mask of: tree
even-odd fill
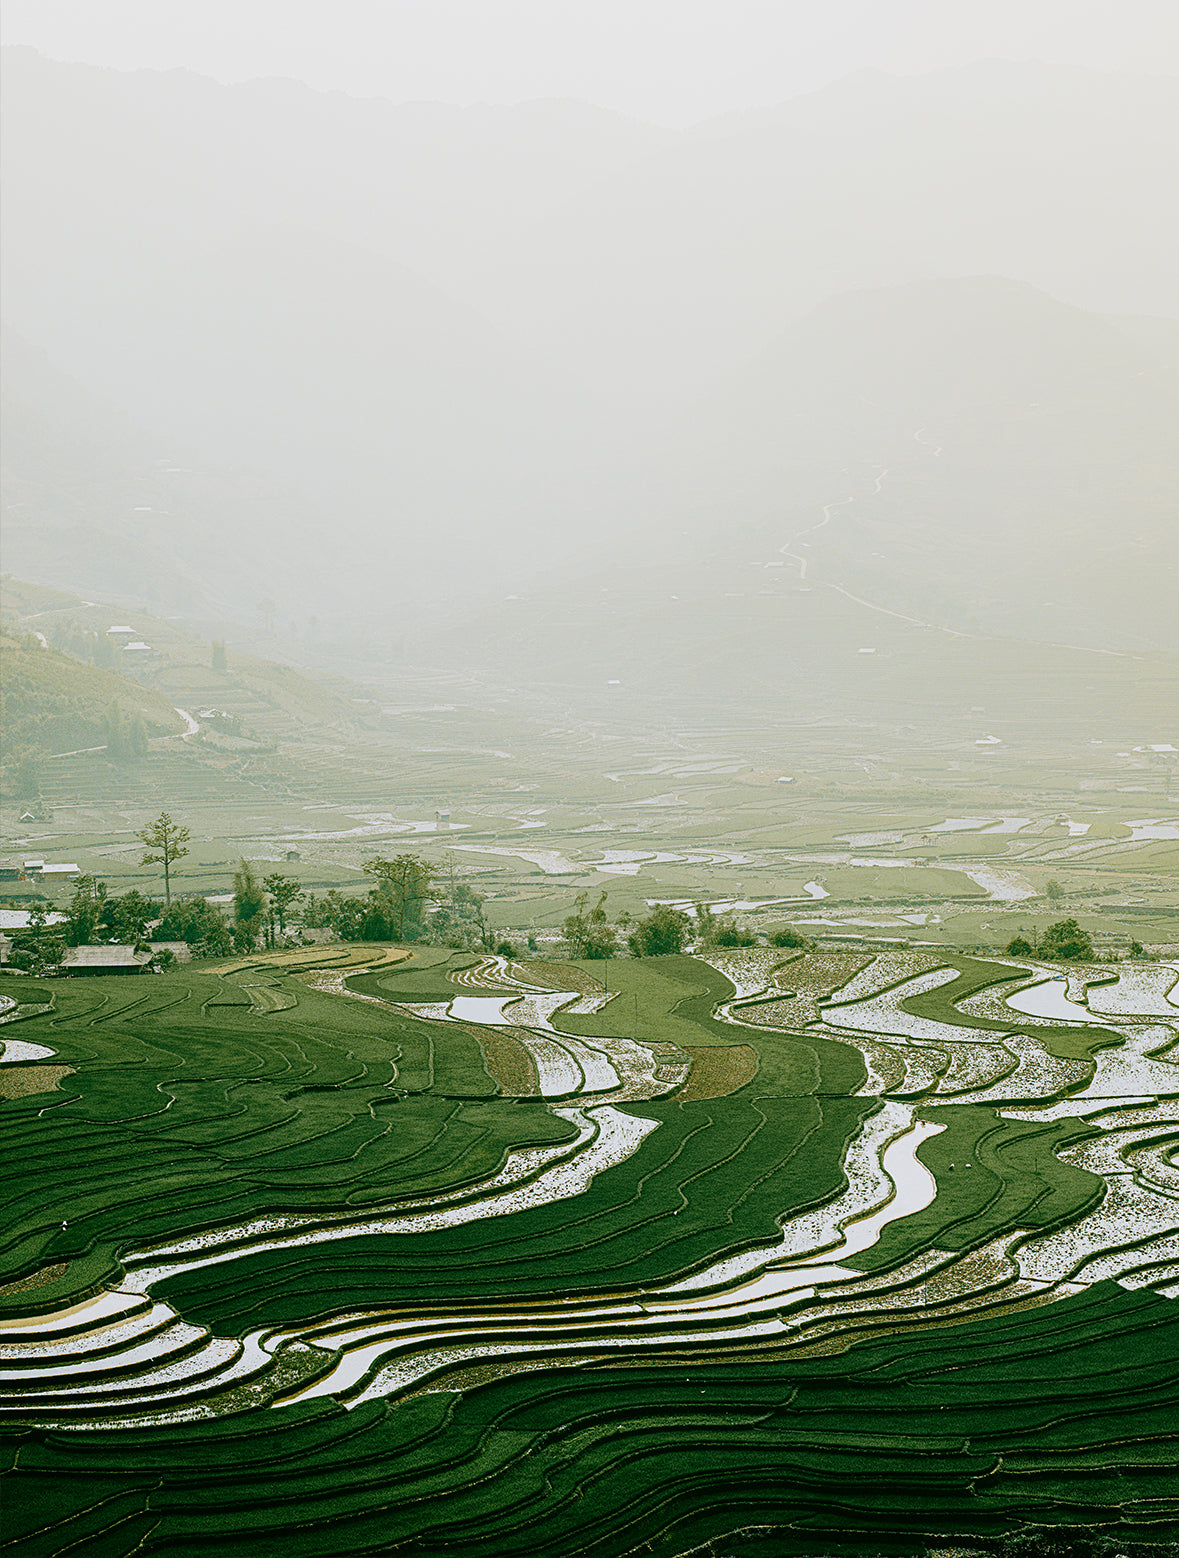
[[[41,798],[41,786],[44,769],[44,755],[36,746],[14,752],[5,762],[5,791],[19,808],[36,807]]]
[[[269,896],[271,906],[277,918],[280,933],[285,936],[286,932],[286,915],[291,906],[303,898],[303,892],[297,879],[288,877],[281,873],[272,873],[264,878],[264,886]]]
[[[575,900],[576,913],[564,920],[562,928],[573,957],[596,960],[607,959],[613,955],[617,946],[617,932],[609,923],[605,909],[607,894],[604,890],[593,910],[586,910],[588,895],[582,892]]]
[[[266,892],[257,877],[250,862],[241,857],[234,875],[234,937],[235,949],[241,951],[252,951],[256,946],[267,904]]]
[[[211,668],[214,672],[223,673],[227,672],[227,658],[225,641],[212,641],[211,661]]]
[[[754,945],[756,939],[752,933],[737,924],[732,914],[714,920],[707,939],[709,944],[720,947],[746,947]]]
[[[649,916],[639,921],[628,938],[628,945],[635,956],[655,956],[681,953],[691,933],[691,923],[687,915],[666,905],[659,905]]]
[[[808,949],[811,944],[805,936],[791,927],[787,927],[770,935],[768,939],[771,946],[779,948]]]
[[[119,941],[136,943],[144,939],[147,924],[158,916],[158,904],[137,891],[133,889],[118,899],[108,899],[102,913],[102,922]]]
[[[424,858],[411,854],[401,854],[391,860],[375,857],[363,863],[363,872],[377,879],[377,892],[384,901],[383,906],[387,911],[393,940],[405,940],[409,928],[415,933],[421,922],[424,905],[430,896],[435,877],[435,870]]]
[[[1023,935],[1017,935],[1006,947],[1006,954],[1015,957],[1030,957],[1034,955],[1034,949]]]
[[[1048,881],[1045,888],[1045,896],[1054,904],[1061,902],[1065,896],[1065,891],[1062,885],[1057,879],[1053,878]]]
[[[170,904],[170,873],[173,864],[190,853],[187,844],[191,836],[190,830],[175,823],[165,811],[159,817],[136,835],[147,847],[147,852],[142,856],[141,864],[162,863],[164,868],[166,906]]]
[[[187,942],[195,957],[228,956],[231,950],[231,938],[222,913],[198,894],[176,899],[166,912],[157,930],[157,939]]]
[[[1039,941],[1039,955],[1048,961],[1095,961],[1095,953],[1090,936],[1079,925],[1074,917],[1053,924],[1046,929]]]
[[[75,885],[74,892],[66,911],[65,939],[70,946],[88,945],[93,942],[102,916],[107,896],[107,884],[98,881],[93,875],[80,875]]]

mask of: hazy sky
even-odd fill
[[[681,123],[726,109],[775,102],[866,65],[906,73],[992,56],[1179,74],[1179,5],[1176,0],[199,0],[6,0],[4,41],[30,44],[54,57],[120,67],[186,67],[228,81],[275,74],[361,95],[464,102],[572,96],[670,123]]]

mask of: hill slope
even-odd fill
[[[109,734],[108,711],[116,707],[124,718],[141,717],[147,736],[180,734],[184,725],[166,697],[112,671],[85,664],[41,644],[32,636],[13,637],[6,633],[0,636],[0,723],[5,731],[5,746],[10,755],[26,747],[37,747],[47,752],[106,745]]]

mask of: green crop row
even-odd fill
[[[439,1390],[401,1403],[370,1402],[347,1412],[325,1401],[168,1428],[65,1433],[14,1430],[4,1437],[6,1532],[23,1555],[66,1551],[195,1555],[463,1554],[475,1558],[615,1558],[624,1551],[669,1558],[706,1544],[741,1555],[886,1552],[915,1554],[971,1536],[989,1544],[1049,1527],[1116,1531],[1121,1551],[1179,1539],[1176,1463],[1179,1305],[1102,1284],[1054,1305],[909,1336],[866,1339],[835,1356],[804,1358],[770,1350],[754,1360],[677,1359],[611,1367],[595,1363],[516,1375],[456,1394]]]

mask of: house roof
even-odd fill
[[[60,966],[64,968],[113,969],[137,968],[144,966],[150,959],[151,953],[138,953],[130,943],[99,946],[80,946],[69,948]]]

